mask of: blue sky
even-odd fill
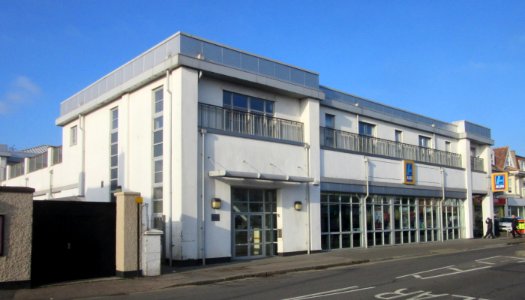
[[[320,73],[321,84],[396,107],[444,121],[467,120],[491,128],[495,146],[509,146],[525,157],[525,138],[522,125],[525,121],[525,1],[328,1],[244,1],[72,0],[0,0],[0,143],[22,149],[43,144],[61,145],[61,129],[55,125],[59,103],[179,30],[230,46]]]

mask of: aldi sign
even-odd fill
[[[503,173],[494,173],[491,175],[492,189],[493,192],[503,192],[507,191],[508,181],[508,176],[506,172],[501,172]]]
[[[409,184],[414,185],[415,183],[415,165],[414,161],[404,160],[403,163],[403,183],[405,184]]]

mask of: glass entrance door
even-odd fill
[[[275,196],[275,191],[254,190],[244,189],[232,189],[232,197],[233,235],[233,257],[237,258],[270,256],[276,254],[277,248]]]

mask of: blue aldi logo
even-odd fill
[[[416,176],[415,171],[415,165],[414,161],[403,160],[403,183],[405,184],[409,184],[414,185]]]
[[[493,173],[492,176],[492,191],[495,192],[503,192],[507,190],[507,185],[508,179],[506,171],[505,173]]]

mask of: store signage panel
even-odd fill
[[[403,183],[405,184],[409,184],[414,185],[415,183],[415,178],[416,174],[415,165],[414,161],[404,160],[403,163]]]
[[[506,172],[502,172],[504,173],[494,173],[491,175],[492,189],[493,192],[503,192],[507,191],[508,181],[508,176]]]

